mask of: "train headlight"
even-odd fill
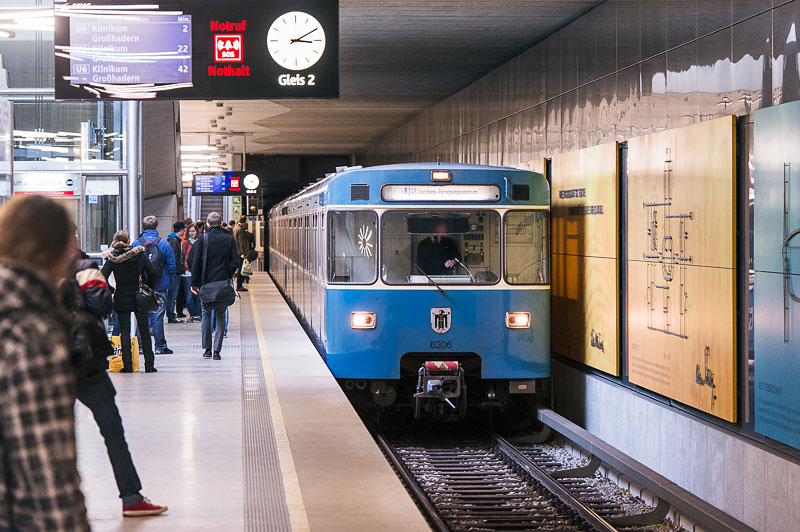
[[[352,329],[374,329],[376,326],[376,314],[373,312],[352,312],[350,318],[350,324]]]
[[[506,326],[509,328],[530,328],[531,320],[531,316],[529,312],[507,312],[505,319]]]

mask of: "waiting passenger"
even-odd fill
[[[73,357],[77,363],[78,386],[77,399],[90,409],[104,439],[118,489],[124,516],[143,516],[160,514],[167,510],[166,506],[153,504],[140,493],[142,486],[127,445],[120,415],[115,402],[116,391],[107,373],[107,359],[113,352],[102,321],[111,311],[112,297],[103,275],[94,260],[90,259],[80,250],[75,250],[75,276],[64,280],[61,288],[62,300],[68,313]]]
[[[116,283],[116,288],[113,300],[114,309],[117,313],[120,324],[120,337],[123,366],[122,373],[132,373],[131,324],[131,312],[135,313],[142,348],[145,358],[145,372],[156,372],[154,365],[154,355],[150,337],[148,313],[136,309],[136,297],[140,278],[144,277],[146,283],[152,288],[155,283],[155,269],[145,255],[143,246],[130,247],[128,233],[119,230],[114,236],[110,248],[102,253],[106,261],[101,270],[107,280],[113,272]]]
[[[199,296],[201,287],[211,283],[227,282],[227,286],[231,286],[233,275],[239,266],[240,260],[233,237],[221,229],[221,215],[215,211],[208,215],[207,219],[209,230],[207,235],[198,239],[192,250],[193,262],[191,270],[192,280],[192,292]],[[201,332],[202,338],[203,358],[212,358],[212,330],[211,321],[212,309],[215,319],[215,331],[213,345],[213,360],[219,360],[225,331],[225,318],[226,312],[222,309],[214,309],[201,298],[202,312]]]
[[[0,529],[21,532],[86,532],[89,527],[76,464],[74,405],[76,397],[76,375],[69,348],[64,316],[59,309],[55,292],[56,283],[65,276],[68,263],[70,241],[74,238],[74,225],[66,211],[57,202],[41,196],[25,196],[11,201],[0,210],[0,374],[0,516]]]
[[[143,245],[145,254],[156,269],[154,290],[160,293],[163,299],[162,305],[155,311],[149,314],[149,326],[154,338],[155,354],[170,354],[174,352],[168,347],[164,329],[164,318],[167,307],[169,290],[172,277],[176,270],[176,261],[171,247],[167,241],[160,238],[157,228],[158,220],[156,216],[149,215],[142,220],[143,233],[132,244],[134,248]]]
[[[433,235],[423,240],[418,244],[417,251],[417,263],[426,275],[445,275],[450,273],[450,269],[454,267],[461,258],[458,248],[454,240],[447,236],[448,232],[447,223],[443,221],[439,221],[435,223]]]
[[[247,258],[249,251],[249,240],[247,236],[247,219],[246,215],[241,215],[238,222],[233,229],[233,236],[236,243],[237,251],[240,258],[239,271],[237,275],[237,280],[236,287],[238,291],[248,291],[243,285],[245,278],[241,271],[245,257]]]
[[[182,247],[182,251],[185,261],[185,273],[182,279],[185,286],[185,294],[186,292],[185,304],[189,317],[188,322],[201,321],[201,311],[198,296],[191,291],[191,268],[193,256],[191,252],[196,241],[199,235],[196,225],[193,223],[188,225],[183,236]]]
[[[185,224],[181,221],[173,223],[173,232],[168,235],[167,241],[172,249],[175,260],[175,273],[170,276],[170,281],[166,311],[168,323],[174,324],[183,323],[176,314],[176,303],[180,300],[180,289],[182,281],[182,277],[185,272],[185,258],[182,251],[181,240],[185,230]],[[185,301],[185,292],[182,299]]]

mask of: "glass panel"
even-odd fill
[[[376,278],[377,261],[376,252],[377,215],[372,211],[344,211],[330,213],[329,220],[330,255],[329,262],[329,282],[338,283],[368,284],[374,282]]]
[[[505,274],[508,284],[549,284],[549,212],[540,210],[536,211],[527,210],[525,211],[512,211],[505,214],[504,221],[505,247]]]
[[[497,212],[483,210],[469,211],[427,211],[415,210],[411,211],[389,211],[382,216],[382,251],[383,263],[380,274],[387,284],[427,284],[434,282],[441,284],[492,284],[497,282],[499,270],[499,216]]]
[[[120,226],[120,177],[86,177],[86,241],[83,249],[88,252],[96,252],[106,249],[111,242],[114,234]]]

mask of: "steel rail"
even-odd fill
[[[525,471],[542,484],[562,501],[575,511],[599,532],[617,532],[617,530],[595,512],[577,499],[562,485],[505,439],[493,432],[492,436],[498,449]]]
[[[376,433],[375,437],[378,443],[406,485],[415,500],[422,508],[433,527],[438,532],[450,532],[449,528],[440,515],[423,490],[395,453],[394,449],[382,435]]]

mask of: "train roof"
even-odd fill
[[[542,174],[510,167],[452,163],[422,162],[348,168],[327,177],[309,186],[278,204],[280,206],[300,200],[304,204],[308,201],[316,204],[320,201],[329,205],[377,205],[396,204],[397,202],[383,200],[382,193],[383,186],[392,184],[445,186],[450,185],[495,185],[504,189],[503,194],[508,199],[489,202],[476,201],[472,203],[535,205],[549,205],[549,185]],[[435,170],[449,171],[452,177],[451,181],[443,183],[432,183],[431,174]],[[526,187],[527,195],[512,199],[510,190],[514,187]],[[353,195],[353,187],[361,187],[359,191],[362,195]]]

